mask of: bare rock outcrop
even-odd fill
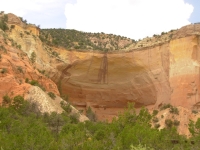
[[[22,95],[22,96],[26,93],[30,86],[30,84],[26,83],[26,80],[29,79],[29,81],[35,80],[36,81],[46,89],[47,91],[55,93],[56,95],[60,95],[59,94],[56,84],[50,79],[38,72],[39,71],[35,68],[34,68],[26,54],[17,48],[8,45],[11,43],[6,36],[3,36],[4,32],[0,32],[0,57],[1,55],[0,62],[0,104],[2,101],[2,97],[6,95],[13,97],[17,95]]]
[[[25,28],[25,23],[23,23],[21,19],[15,15],[11,13],[9,13],[7,14],[8,18],[8,24],[12,24],[17,25],[23,28],[24,26]]]
[[[127,52],[111,53],[102,54],[104,53],[86,52],[67,51],[58,50],[67,64],[59,68],[61,74],[59,79],[52,79],[56,81],[59,81],[62,92],[69,95],[71,101],[77,108],[85,110],[90,106],[96,112],[98,119],[110,119],[125,108],[128,102],[134,102],[136,107],[139,108],[145,106],[151,109],[155,108],[165,103],[170,103],[176,106],[181,106],[190,109],[200,109],[200,101],[199,96],[200,92],[199,67],[200,45],[199,30],[200,24],[195,24],[184,27],[174,32],[172,39],[168,41],[164,41],[159,44],[152,45],[148,47],[133,49]]]
[[[1,30],[0,32],[0,104],[2,104],[3,98],[6,94],[7,95],[12,98],[18,95],[20,95],[24,97],[28,101],[37,103],[38,108],[42,113],[47,112],[49,113],[54,112],[61,113],[64,111],[61,107],[60,102],[63,100],[58,96],[60,95],[57,88],[56,84],[53,81],[42,74],[37,70],[36,69],[27,56],[28,55],[21,50],[12,46],[9,42],[13,42],[6,39],[8,38]],[[79,111],[72,106],[71,105],[72,110],[71,114],[79,114],[79,119],[82,123],[83,122],[89,119],[88,118],[80,113]],[[27,83],[33,81],[37,81],[46,91],[45,93],[40,87],[29,85],[31,84]],[[52,92],[56,95],[57,95],[55,100],[52,100],[47,93],[48,92]]]
[[[25,94],[25,99],[33,103],[37,103],[36,104],[38,108],[41,113],[49,113],[56,112],[60,114],[61,113],[64,111],[60,104],[63,99],[58,96],[57,95],[55,99],[49,98],[51,97],[40,88],[36,86],[31,86],[33,87],[30,87],[26,95]],[[78,114],[80,123],[81,122],[85,122],[83,121],[89,120],[85,115],[81,114],[80,113],[77,109],[72,106],[70,106],[72,110],[71,113],[72,114]]]
[[[60,101],[62,101],[58,98],[57,97],[54,101],[52,98],[50,98],[48,94],[43,91],[42,90],[42,89],[36,86],[32,86],[28,91],[26,95],[25,94],[25,99],[31,102],[33,102],[37,104],[38,108],[39,109],[41,113],[45,113],[45,112],[49,113],[53,112],[62,113],[63,111],[63,110],[60,105]]]
[[[122,51],[116,52],[111,52],[103,53],[91,51],[71,51],[58,47],[51,47],[42,43],[38,37],[31,33],[26,33],[24,27],[23,30],[19,29],[22,25],[16,23],[17,27],[10,31],[8,35],[15,42],[20,45],[22,50],[30,59],[33,51],[36,55],[34,64],[37,69],[45,71],[44,75],[49,77],[56,83],[61,94],[67,94],[71,103],[80,110],[86,110],[89,106],[96,113],[99,120],[110,120],[126,107],[128,102],[134,102],[137,109],[143,106],[153,109],[165,103],[170,103],[176,106],[181,106],[190,109],[200,110],[200,66],[200,24],[193,24],[185,26],[178,30],[173,30],[167,33],[160,35],[156,35],[151,38],[146,38],[138,42],[131,45]],[[51,90],[49,83],[47,82],[48,78],[40,78],[37,73],[33,75],[29,73],[28,78],[37,79],[41,82],[45,80],[44,85]],[[5,66],[9,59],[3,59],[7,57],[2,54],[3,60],[0,65]],[[5,81],[17,80],[8,75],[11,71],[8,69],[7,78]],[[12,59],[16,60],[17,56],[16,52],[12,54]],[[54,87],[53,83],[54,93],[59,93]],[[12,46],[12,42],[8,41],[8,45]],[[20,66],[17,61],[15,61],[15,65]],[[16,49],[9,48],[11,52]],[[30,68],[27,63],[25,68]],[[23,79],[27,77],[25,73]],[[16,73],[15,76],[21,76]],[[20,85],[16,83],[12,85]]]
[[[161,103],[165,103],[169,102],[171,90],[169,86],[169,56],[168,45],[166,44],[159,47],[152,48],[147,50],[134,51],[126,53],[109,54],[105,54],[84,52],[72,52],[67,54],[71,57],[70,54],[75,59],[73,63],[69,65],[63,70],[62,75],[60,79],[60,85],[62,92],[68,94],[72,103],[78,108],[84,110],[91,106],[96,113],[99,120],[110,119],[115,116],[126,107],[128,102],[134,102],[136,107],[139,108],[143,106],[151,106],[158,105]],[[103,67],[105,64],[105,68]]]

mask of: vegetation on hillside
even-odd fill
[[[58,46],[63,47],[67,49],[77,49],[84,50],[89,49],[94,50],[107,51],[118,50],[123,49],[127,47],[131,44],[135,42],[136,41],[129,38],[121,36],[119,36],[111,34],[106,34],[102,32],[100,33],[88,33],[74,30],[64,29],[41,29],[40,34],[40,39],[48,45],[54,46]]]
[[[0,107],[0,145],[1,149],[13,149],[56,150],[54,149],[64,150],[68,149],[73,150],[108,150],[112,149],[115,150],[119,149],[128,150],[155,150],[160,149],[164,150],[179,149],[198,149],[200,145],[199,140],[200,136],[199,131],[200,119],[196,123],[192,122],[190,124],[190,130],[193,135],[190,139],[178,134],[175,126],[171,126],[165,129],[160,130],[151,127],[150,122],[152,116],[144,107],[137,115],[132,105],[129,105],[125,112],[119,115],[118,119],[114,119],[111,123],[103,122],[97,122],[87,121],[84,123],[79,122],[76,116],[71,115],[67,112],[63,112],[61,115],[54,112],[50,114],[46,113],[42,114],[37,110],[37,104],[31,103],[24,101],[23,97],[17,95],[12,101],[7,95],[3,98],[5,107]]]
[[[4,32],[5,31],[9,29],[6,23],[8,20],[8,16],[7,15],[3,15],[1,16],[0,17],[0,30],[1,28]],[[3,12],[0,13],[1,15],[2,13]]]
[[[119,150],[148,150],[195,149],[193,150],[199,149],[200,145],[199,141],[200,137],[200,118],[196,122],[190,121],[189,127],[192,137],[188,138],[177,133],[177,127],[181,123],[175,119],[165,119],[165,129],[160,129],[159,119],[156,115],[158,114],[158,110],[154,110],[152,115],[143,107],[137,115],[133,106],[131,105],[121,114],[119,114],[118,119],[113,119],[112,123],[104,122],[98,122],[94,112],[90,107],[86,111],[86,115],[91,120],[84,123],[79,122],[77,114],[70,114],[72,110],[69,103],[61,102],[61,107],[65,110],[61,115],[54,112],[50,114],[46,113],[43,114],[39,112],[37,104],[25,101],[23,97],[19,95],[12,99],[6,94],[3,98],[2,106],[0,106],[0,149],[3,150],[19,150],[23,149],[38,150],[67,150],[65,149],[74,150]],[[108,51],[123,49],[136,41],[127,38],[110,34],[98,33],[86,33],[74,30],[56,29],[41,29],[40,39],[48,45],[63,47],[69,49],[77,49],[84,50],[89,49],[93,50]],[[179,111],[176,107],[166,104],[161,107],[159,111],[169,109],[169,112],[175,116],[179,115]],[[26,79],[25,82],[34,86],[38,86],[44,90],[45,90],[38,82],[38,81]],[[6,29],[6,17],[0,20],[0,28],[5,31]],[[36,60],[36,54],[33,52],[30,59],[33,65]],[[5,41],[11,41],[12,45],[21,48],[11,39],[5,39]],[[57,98],[55,94],[51,92],[47,94],[53,99]],[[0,50],[6,54],[6,48],[2,45],[0,45]],[[23,69],[19,65],[16,70],[20,73],[23,73]],[[8,69],[2,68],[0,74],[6,74]],[[58,56],[58,52],[52,51],[52,55]],[[39,71],[44,74],[45,70]],[[22,21],[26,23],[27,21],[22,19]],[[65,100],[69,99],[66,95]],[[0,62],[2,58],[0,53]]]

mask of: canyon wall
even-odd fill
[[[170,78],[169,78],[171,90],[171,98],[170,103],[176,106],[182,106],[186,108],[194,109],[198,109],[198,106],[200,101],[199,97],[200,79],[200,40],[199,36],[191,36],[183,38],[177,39],[176,39],[170,42],[170,55],[171,53],[170,60]]]
[[[3,96],[8,95],[11,97],[13,97],[17,95],[21,95],[24,96],[28,91],[30,87],[30,84],[26,83],[26,80],[29,79],[29,81],[33,80],[38,81],[38,83],[42,85],[47,91],[55,93],[56,95],[60,95],[59,94],[56,84],[50,79],[38,72],[33,66],[30,62],[29,57],[28,59],[27,54],[18,49],[14,47],[10,46],[12,42],[8,40],[4,39],[3,34],[0,30],[0,83],[0,104],[1,104]],[[5,40],[7,44],[4,43]]]
[[[81,52],[73,51],[65,51],[60,50],[60,54],[64,55],[63,59],[68,60],[66,66],[58,66],[58,70],[62,70],[60,78],[56,80],[60,88],[62,93],[69,95],[71,103],[79,109],[84,110],[91,107],[96,114],[99,120],[111,119],[126,107],[128,102],[134,102],[137,109],[144,106],[150,109],[157,108],[166,102],[176,106],[180,106],[191,109],[198,109],[200,104],[199,95],[200,70],[199,69],[200,53],[199,42],[200,44],[199,32],[194,34],[193,30],[189,30],[192,26],[187,26],[182,28],[182,32],[177,31],[171,40],[159,44],[138,49],[133,49],[128,52],[110,53]]]
[[[93,108],[100,120],[104,118],[109,119],[116,115],[121,109],[121,111],[126,107],[128,102],[134,102],[136,107],[149,106],[153,106],[169,102],[171,91],[169,84],[169,48],[168,44],[163,44],[163,45],[155,47],[124,53],[120,53],[104,54],[88,52],[69,52],[68,56],[74,59],[72,64],[69,64],[63,71],[60,81],[62,93],[68,94],[72,104],[79,108],[84,110],[89,107]],[[102,66],[105,65],[106,69]]]
[[[199,95],[200,85],[200,37],[200,24],[193,24],[183,27],[178,30],[171,31],[163,35],[157,36],[139,41],[124,50],[116,52],[102,52],[89,50],[83,51],[71,51],[58,47],[52,47],[44,44],[39,38],[37,28],[25,26],[20,20],[15,18],[11,14],[8,19],[10,25],[15,24],[15,28],[8,32],[9,38],[13,39],[17,44],[21,45],[21,49],[30,59],[33,52],[36,54],[34,65],[37,69],[45,71],[44,75],[51,78],[57,85],[61,95],[69,95],[69,101],[80,110],[85,111],[89,106],[95,112],[98,120],[110,120],[126,107],[128,102],[134,102],[136,108],[140,108],[144,106],[150,109],[157,108],[165,103],[170,103],[176,106],[180,106],[191,109],[200,109],[200,103]],[[59,95],[58,91],[54,87],[54,93]],[[30,29],[29,33],[26,32]]]

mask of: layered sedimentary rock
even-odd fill
[[[68,94],[72,103],[80,109],[84,109],[88,107],[92,107],[97,114],[99,119],[102,119],[106,117],[111,118],[126,107],[128,102],[134,102],[136,107],[159,105],[161,103],[165,103],[169,102],[171,90],[169,84],[169,50],[168,43],[160,46],[154,47],[147,49],[135,51],[124,53],[112,53],[102,54],[98,53],[72,52],[68,54],[75,59],[73,63],[68,65],[63,71],[60,81],[62,92]]]
[[[170,60],[170,79],[171,95],[171,101],[170,101],[173,105],[180,106],[178,105],[188,108],[198,108],[199,103],[200,101],[199,97],[200,79],[200,48],[199,46],[200,40],[199,36],[190,36],[188,37],[183,38],[179,39],[176,39],[170,42],[170,51],[171,55]]]
[[[51,97],[40,88],[36,86],[33,86],[29,88],[28,92],[29,93],[25,95],[25,99],[29,100],[30,102],[35,103],[38,109],[41,113],[49,113],[56,112],[60,114],[60,113],[64,112],[64,111],[60,104],[61,102],[66,103],[68,102],[64,102],[63,99],[58,96],[57,96],[53,101]],[[76,114],[78,114],[80,123],[81,122],[85,122],[83,121],[89,120],[86,116],[82,114],[75,108],[71,105],[70,104],[71,110],[71,115]]]
[[[3,42],[7,40],[3,38],[1,30],[0,33],[0,62],[0,104],[2,101],[3,96],[8,95],[11,97],[13,97],[17,95],[21,95],[24,96],[28,91],[30,87],[30,84],[29,84],[24,81],[29,79],[29,81],[34,80],[36,81],[44,87],[47,91],[55,93],[57,95],[59,95],[59,93],[56,85],[52,80],[41,74],[40,74],[36,68],[34,68],[29,59],[27,56],[27,54],[18,49],[14,47],[10,46],[10,41],[7,41],[8,46]]]
[[[42,113],[46,112],[49,113],[54,112],[61,113],[64,111],[60,104],[63,99],[59,97],[59,92],[55,83],[49,78],[39,72],[34,65],[23,51],[19,49],[12,46],[12,40],[10,41],[6,35],[0,30],[0,105],[6,105],[3,100],[6,95],[13,99],[15,96],[20,95],[24,97],[24,99],[35,103],[38,109]],[[81,122],[88,120],[88,118],[82,114],[76,109],[71,105],[71,114],[78,114]],[[54,101],[47,93],[51,92],[57,95]],[[32,81],[37,81],[40,85],[40,87],[29,84]],[[43,89],[40,88],[43,87]]]
[[[17,95],[23,95],[26,93],[30,86],[30,84],[25,83],[25,78],[29,79],[29,81],[33,80],[37,81],[48,91],[50,91],[58,95],[59,95],[59,93],[57,89],[57,87],[54,82],[53,82],[49,79],[41,74],[31,66],[30,65],[27,61],[28,60],[21,60],[21,58],[15,54],[14,53],[10,55],[12,56],[2,54],[1,56],[0,69],[0,103],[1,101],[3,96],[7,95],[7,94],[11,96],[11,97]]]
[[[21,33],[25,31],[30,32],[31,34],[39,36],[39,28],[32,24],[27,24],[21,21],[23,20],[11,13],[8,13],[10,14],[7,14],[8,18],[8,22],[9,26],[13,25],[16,26],[17,30],[20,31],[21,31]]]
[[[36,68],[42,71],[43,70],[45,70],[45,75],[49,77],[50,76],[52,71],[55,73],[56,72],[55,67],[54,65],[59,62],[58,58],[52,56],[52,52],[53,52],[52,48],[48,47],[49,46],[44,46],[42,42],[39,37],[39,28],[34,25],[30,24],[26,24],[21,21],[18,17],[12,14],[8,14],[8,27],[9,25],[10,29],[13,24],[15,26],[7,32],[8,39],[12,39],[12,42],[7,43],[11,46],[15,45],[15,44],[19,45],[21,50],[28,55],[29,58],[31,59],[33,52],[35,56],[34,64]]]
[[[199,64],[200,50],[199,45],[200,41],[199,34],[199,24],[195,25],[189,25],[179,30],[173,35],[171,40],[142,48],[130,50],[129,52],[109,53],[81,52],[62,52],[67,63],[64,67],[63,65],[57,67],[62,73],[58,82],[62,92],[69,95],[71,101],[77,108],[85,110],[90,106],[96,113],[99,120],[108,119],[109,120],[125,107],[126,107],[128,102],[134,102],[136,107],[136,108],[144,106],[151,108],[156,108],[165,103],[170,103],[176,106],[182,106],[191,109],[197,109],[199,104],[199,83],[200,75]]]
[[[61,93],[69,96],[69,101],[77,108],[85,111],[89,106],[96,113],[99,120],[110,120],[126,107],[128,102],[134,102],[137,109],[143,106],[150,108],[156,108],[165,103],[170,103],[176,106],[182,106],[191,109],[199,109],[200,105],[199,95],[200,81],[200,37],[200,24],[193,24],[183,27],[178,30],[174,30],[159,36],[158,35],[151,38],[146,38],[131,45],[125,49],[117,52],[107,52],[105,53],[97,51],[70,51],[57,47],[51,47],[42,43],[38,37],[37,28],[31,27],[26,26],[18,19],[11,14],[7,16],[10,27],[13,23],[16,27],[10,31],[8,35],[19,45],[21,45],[21,49],[30,59],[33,52],[36,54],[35,67],[41,70],[45,70],[45,75],[51,78],[57,85]],[[30,29],[28,35],[27,30]],[[7,80],[10,81],[9,77]]]

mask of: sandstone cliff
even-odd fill
[[[56,93],[54,94],[59,95],[59,93],[56,84],[50,79],[43,75],[39,73],[37,69],[33,67],[26,53],[22,52],[21,50],[17,48],[12,46],[12,40],[9,39],[6,34],[1,31],[0,32],[0,47],[1,45],[0,54],[1,55],[0,62],[0,104],[2,101],[2,97],[6,95],[8,95],[12,97],[19,95],[25,96],[31,86],[32,85],[28,84],[26,80],[32,81],[33,80],[37,81],[40,85],[42,85],[45,90],[46,88],[46,91]]]
[[[176,31],[173,31],[173,35],[170,34],[171,39],[167,39],[160,37],[160,42],[150,43],[146,43],[147,46],[138,48],[137,46],[125,52],[111,53],[99,53],[90,51],[86,52],[68,51],[57,49],[60,54],[60,56],[66,63],[66,65],[62,64],[57,67],[60,72],[60,77],[56,76],[51,78],[58,83],[62,92],[68,94],[70,98],[70,100],[77,108],[85,110],[89,105],[96,112],[98,119],[110,119],[114,116],[126,106],[128,102],[134,102],[137,108],[144,106],[151,108],[156,108],[165,103],[170,103],[176,106],[182,106],[191,109],[198,109],[199,101],[199,45],[200,25],[198,24],[186,26]]]
[[[56,83],[61,94],[69,95],[70,102],[79,109],[85,111],[89,106],[95,112],[99,120],[110,120],[126,107],[128,102],[134,102],[137,109],[145,105],[150,109],[158,108],[165,103],[170,103],[176,106],[182,106],[189,109],[194,109],[198,110],[200,102],[199,95],[199,77],[200,69],[199,71],[200,31],[200,24],[193,24],[183,27],[178,30],[173,30],[167,33],[162,33],[162,35],[156,35],[153,37],[148,37],[130,45],[123,50],[116,52],[107,52],[105,53],[91,50],[85,51],[70,51],[60,47],[52,47],[41,42],[36,31],[30,30],[18,21],[10,21],[10,26],[15,23],[15,27],[7,33],[10,39],[13,39],[14,43],[21,46],[21,50],[31,59],[32,52],[36,53],[36,58],[34,62],[34,66],[41,71],[45,76],[49,77]]]
[[[42,44],[37,35],[37,27],[30,25],[25,25],[19,18],[12,14],[8,14],[8,21],[7,23],[10,29],[4,33],[0,28],[0,104],[2,104],[3,96],[7,95],[12,98],[18,95],[22,95],[25,99],[38,104],[39,109],[42,113],[47,112],[51,112],[56,111],[58,114],[64,111],[61,107],[60,102],[63,100],[59,97],[60,95],[57,86],[49,77],[48,72],[44,75],[44,71],[52,70],[50,66],[46,63],[51,59],[52,56],[50,52],[48,53],[44,50]],[[72,110],[72,114],[80,114],[80,121],[88,120],[88,118],[81,114],[71,105]],[[55,101],[47,95],[48,92],[51,92],[57,95]],[[37,82],[37,83],[42,89],[38,87],[30,85],[31,81]],[[41,90],[44,89],[45,91]]]

